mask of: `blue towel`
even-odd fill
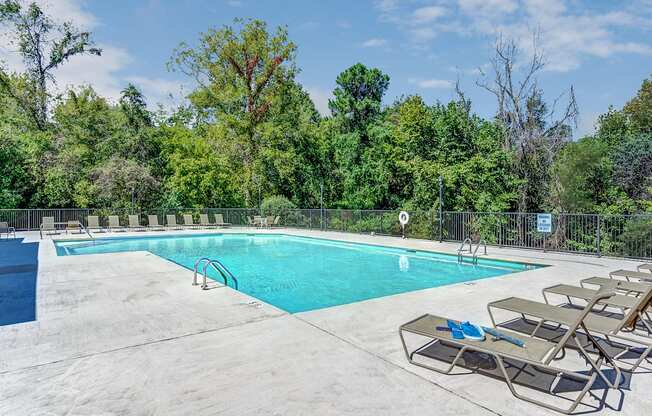
[[[451,320],[447,320],[447,324],[449,329],[451,330],[452,336],[455,339],[464,339],[464,334],[462,329],[459,324]]]

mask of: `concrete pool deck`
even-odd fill
[[[146,414],[241,415],[547,415],[555,413],[514,398],[503,381],[476,374],[444,376],[407,363],[397,333],[398,325],[427,312],[489,324],[486,303],[511,295],[541,300],[541,289],[559,282],[575,284],[585,277],[604,275],[616,268],[635,269],[640,262],[616,259],[489,247],[489,257],[553,266],[498,277],[417,291],[292,315],[232,289],[216,285],[206,292],[190,284],[193,272],[147,252],[139,252],[57,257],[50,237],[39,240],[38,232],[17,233],[24,243],[39,242],[36,290],[36,320],[0,327],[0,415],[142,415]],[[633,375],[626,391],[610,391],[604,396],[587,396],[578,411],[604,415],[637,415],[652,412],[652,375],[649,368]],[[458,244],[375,236],[302,230],[249,230],[245,232],[273,232],[454,253]],[[0,268],[23,260],[0,256]],[[144,236],[143,232],[97,234]],[[236,227],[219,232],[239,232]],[[173,233],[189,234],[197,231],[181,231]]]

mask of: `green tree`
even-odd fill
[[[279,27],[273,33],[269,33],[265,22],[258,20],[235,20],[236,28],[225,26],[220,29],[212,29],[201,35],[199,45],[193,48],[183,43],[175,50],[170,67],[191,76],[198,83],[198,88],[189,95],[190,100],[209,120],[221,124],[225,139],[230,148],[230,155],[243,165],[242,182],[247,202],[251,203],[253,191],[257,187],[254,183],[254,164],[262,143],[261,126],[269,120],[270,108],[281,99],[281,93],[286,83],[291,81],[296,73],[295,60],[296,45],[288,39],[287,28]]]
[[[33,119],[37,126],[42,129],[46,127],[48,112],[48,103],[50,96],[47,83],[55,81],[52,72],[74,56],[84,54],[101,55],[101,49],[94,47],[89,32],[81,31],[68,22],[59,25],[49,18],[36,3],[31,3],[25,8],[16,0],[6,0],[0,4],[0,24],[12,30],[15,37],[14,41],[25,65],[29,88],[24,93],[12,88],[12,83],[8,81],[8,76],[0,67],[0,87],[13,97]]]
[[[380,113],[382,98],[389,85],[389,76],[383,73],[377,68],[368,68],[361,63],[357,63],[339,74],[336,80],[337,86],[333,92],[335,98],[329,101],[329,107],[334,117],[342,117],[346,131],[359,131],[364,135],[364,131],[369,123]]]

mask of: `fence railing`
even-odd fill
[[[641,258],[647,259],[652,258],[652,214],[622,215],[574,214],[570,213],[552,214],[552,229],[550,233],[537,232],[537,214],[529,213],[448,212],[443,212],[442,231],[446,240],[461,241],[466,237],[478,238],[482,236],[488,244],[502,246],[620,257]]]
[[[552,214],[552,233],[537,232],[537,213],[443,212],[441,222],[438,211],[431,210],[409,211],[410,220],[405,229],[405,237],[435,240],[462,241],[467,237],[477,240],[482,236],[487,243],[498,246],[647,259],[652,259],[652,214],[630,215]],[[257,209],[237,208],[188,208],[184,209],[124,209],[0,209],[0,222],[7,222],[18,230],[37,230],[44,217],[54,217],[55,222],[79,221],[86,226],[88,215],[99,215],[101,225],[108,225],[107,215],[119,215],[121,223],[127,224],[127,215],[137,214],[145,224],[146,215],[157,215],[161,224],[165,223],[165,215],[174,214],[181,220],[183,214],[192,214],[198,222],[200,213],[222,214],[224,221],[237,226],[248,226],[248,217],[268,214]],[[296,209],[280,211],[281,225],[288,227],[361,233],[372,233],[397,236],[403,234],[398,219],[399,210]]]

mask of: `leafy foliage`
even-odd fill
[[[283,27],[271,30],[260,20],[237,20],[234,25],[205,31],[195,46],[183,43],[174,51],[169,67],[193,78],[197,86],[188,96],[190,103],[166,114],[149,111],[146,98],[134,85],[126,85],[118,102],[110,102],[88,86],[67,90],[64,95],[53,100],[41,78],[54,82],[50,71],[75,54],[98,54],[89,34],[67,25],[55,26],[38,6],[23,7],[15,1],[0,2],[0,25],[13,31],[19,41],[27,32],[48,34],[49,43],[24,44],[21,50],[28,65],[24,73],[9,74],[0,70],[0,208],[35,207],[157,208],[162,207],[261,207],[264,213],[283,216],[284,221],[305,225],[313,219],[308,215],[286,215],[294,207],[319,207],[322,199],[326,208],[355,209],[354,213],[338,209],[323,226],[335,229],[399,233],[394,213],[382,217],[367,215],[363,209],[408,209],[414,216],[407,231],[410,236],[433,237],[435,214],[443,202],[439,200],[439,177],[444,178],[444,209],[482,211],[544,210],[613,213],[652,212],[652,109],[652,82],[645,79],[638,93],[621,109],[612,108],[600,118],[595,136],[569,141],[575,109],[572,99],[564,116],[551,120],[541,89],[530,83],[519,92],[517,83],[485,84],[499,95],[510,91],[519,97],[499,108],[495,119],[483,119],[473,113],[471,103],[463,97],[447,103],[426,103],[420,95],[406,96],[386,106],[382,103],[391,79],[379,69],[358,63],[340,73],[329,106],[332,116],[321,117],[305,89],[296,80],[296,47]],[[475,223],[478,232],[500,226],[488,216]],[[33,54],[47,51],[45,61],[34,60]],[[506,71],[505,60],[497,61],[499,73]],[[41,62],[49,70],[44,73],[33,70]],[[627,232],[635,236],[646,231],[635,227]],[[627,244],[605,239],[602,244]]]

